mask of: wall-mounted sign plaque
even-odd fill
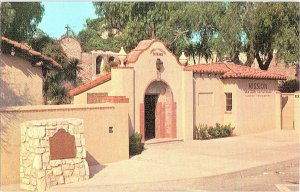
[[[58,132],[53,135],[54,136],[49,138],[50,146],[50,156],[51,160],[58,159],[76,158],[75,139],[75,137],[63,129],[59,129]]]

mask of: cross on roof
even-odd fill
[[[71,30],[68,24],[67,25],[65,28],[67,29],[66,36],[67,37],[69,37],[69,31]]]

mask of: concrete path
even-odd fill
[[[286,163],[292,160],[299,159],[299,134],[294,131],[273,131],[264,133],[201,141],[202,140],[183,142],[179,142],[158,144],[148,145],[146,149],[142,154],[132,157],[131,159],[100,166],[91,166],[92,179],[83,182],[53,187],[52,191],[72,189],[78,189],[78,187],[86,187],[92,189],[97,186],[119,185],[139,183],[147,183],[163,181],[179,180],[206,177],[220,175],[225,175],[233,172],[237,172],[249,170],[255,171],[255,167],[263,167],[282,163]]]
[[[273,131],[257,134],[239,136],[209,140],[199,140],[183,142],[162,143],[158,144],[147,145],[145,150],[142,154],[135,156],[128,160],[121,161],[104,165],[90,167],[91,177],[88,181],[52,187],[49,191],[101,191],[101,189],[112,189],[108,186],[119,186],[122,190],[126,185],[139,184],[146,184],[151,185],[151,183],[172,181],[191,180],[196,178],[204,181],[216,177],[231,177],[237,174],[245,174],[272,167],[292,163],[299,167],[299,134],[295,131]],[[3,191],[16,189],[11,186],[0,186]],[[121,189],[117,187],[114,189]]]

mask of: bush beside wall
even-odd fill
[[[144,149],[144,145],[145,144],[141,143],[142,138],[141,134],[137,133],[134,133],[131,137],[130,135],[129,142],[129,155],[132,156],[138,154],[140,154]]]
[[[231,124],[225,125],[221,125],[218,123],[214,126],[209,126],[201,124],[200,125],[195,127],[194,130],[194,139],[202,139],[200,140],[208,139],[224,137],[232,136],[234,128],[234,127],[231,126]]]
[[[295,79],[291,80],[289,80],[281,82],[281,84],[279,86],[279,91],[283,93],[295,93],[293,92],[299,91],[299,81],[298,81]]]

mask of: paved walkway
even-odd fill
[[[54,187],[53,191],[60,189],[77,187],[82,186],[86,187],[140,183],[145,183],[163,181],[178,180],[205,177],[224,174],[282,162],[285,162],[290,160],[299,159],[299,135],[294,131],[273,131],[263,133],[210,140],[200,141],[202,140],[183,142],[168,143],[148,145],[146,150],[140,155],[135,156],[128,160],[122,161],[101,166],[95,166],[91,167],[92,178],[88,181]]]
[[[245,174],[248,170],[255,171],[257,167],[266,168],[275,164],[278,166],[283,163],[295,162],[298,163],[299,159],[299,134],[294,131],[272,131],[258,134],[247,135],[209,140],[198,140],[194,141],[166,143],[147,145],[146,149],[142,154],[132,157],[131,159],[104,165],[90,167],[90,171],[92,176],[89,180],[82,182],[57,186],[50,189],[50,191],[95,191],[99,191],[102,187],[116,185],[125,185],[166,181],[185,180],[196,178],[207,178],[219,175],[228,175],[239,172]]]

